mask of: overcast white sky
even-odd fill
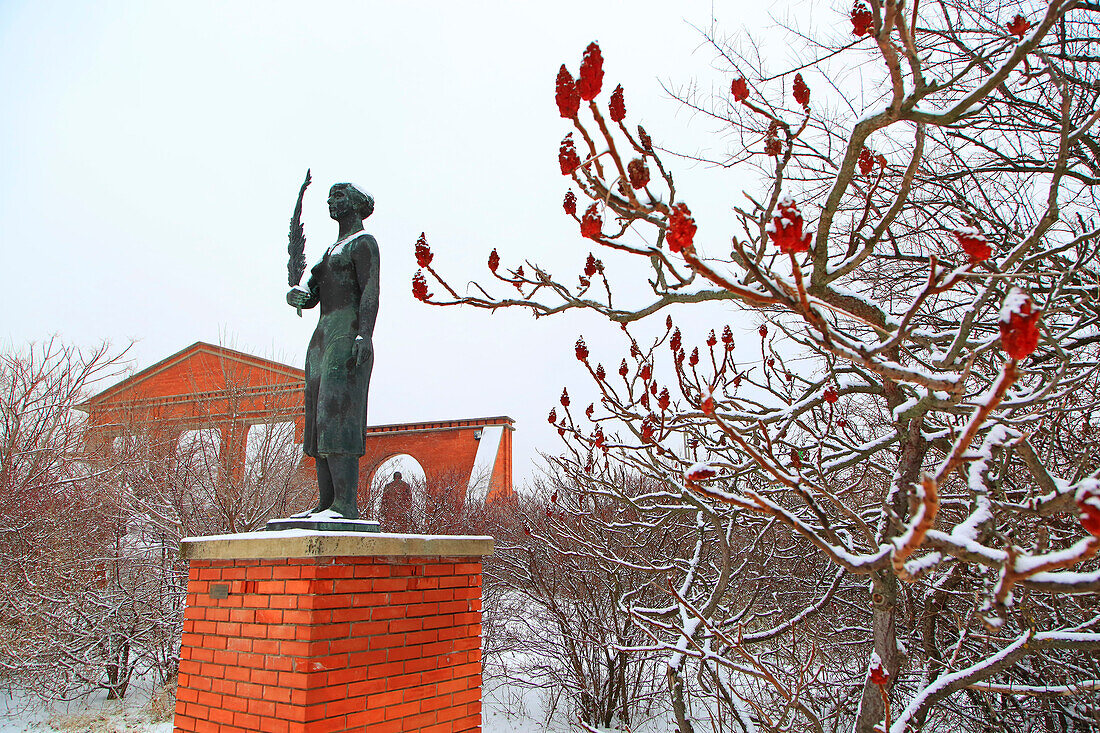
[[[571,347],[578,334],[585,333],[595,354],[617,364],[622,345],[611,330],[604,345],[591,321],[577,317],[535,320],[525,313],[430,308],[413,300],[410,290],[415,239],[426,230],[439,267],[458,285],[485,274],[485,256],[496,246],[506,266],[525,258],[545,262],[573,282],[589,249],[559,205],[567,184],[556,163],[557,146],[569,127],[556,113],[553,78],[563,61],[576,73],[584,46],[598,39],[605,58],[604,101],[617,82],[625,86],[629,123],[642,122],[658,142],[685,151],[723,143],[661,91],[659,80],[728,86],[694,26],[709,27],[713,10],[724,33],[764,23],[771,2],[437,2],[75,2],[3,0],[0,6],[0,238],[5,286],[0,338],[6,350],[57,334],[73,344],[137,342],[131,353],[139,370],[201,339],[301,365],[317,313],[298,319],[285,303],[287,223],[304,171],[314,171],[304,213],[310,263],[336,238],[323,201],[332,182],[353,180],[374,194],[378,206],[365,226],[381,243],[383,277],[369,415],[372,424],[497,415],[514,416],[517,476],[538,450],[557,452],[560,444],[544,418],[565,384],[581,400],[592,391]],[[724,245],[732,232],[728,211],[742,185],[727,174],[674,161],[679,192],[700,219],[700,236]]]

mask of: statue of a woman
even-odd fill
[[[307,351],[306,366],[304,453],[315,459],[319,489],[319,503],[310,516],[337,516],[348,519],[358,519],[357,494],[359,459],[364,453],[368,391],[373,362],[372,336],[379,304],[379,251],[375,238],[363,231],[363,220],[373,213],[374,198],[350,183],[333,184],[328,199],[330,217],[339,223],[338,239],[311,270],[306,286],[293,288],[287,293],[287,304],[297,308],[311,308],[320,303],[321,314]]]

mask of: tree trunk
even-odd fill
[[[900,669],[900,655],[897,648],[896,625],[896,607],[898,584],[896,576],[891,571],[885,571],[880,575],[876,574],[872,580],[872,626],[874,647],[890,675],[890,682],[886,687],[888,694]],[[871,682],[869,676],[865,682],[854,731],[858,733],[873,733],[874,727],[884,720],[885,709],[879,686]]]
[[[687,716],[686,704],[683,686],[683,681],[678,671],[669,667],[666,674],[674,713],[678,726],[679,733],[694,733],[694,730]]]

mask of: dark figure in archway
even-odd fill
[[[306,309],[321,304],[321,316],[308,348],[305,369],[306,374],[304,454],[315,457],[319,490],[319,505],[309,514],[358,519],[357,493],[359,458],[364,452],[368,391],[373,362],[372,337],[379,304],[379,253],[376,239],[363,231],[363,220],[373,213],[374,198],[350,183],[333,184],[328,199],[330,217],[339,223],[338,239],[313,267],[306,286],[293,287],[287,294],[288,305]]]
[[[395,472],[392,480],[383,488],[379,513],[385,529],[393,529],[395,525],[400,526],[407,526],[411,520],[412,496],[410,485],[404,481],[400,472]]]

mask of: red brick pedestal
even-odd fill
[[[492,538],[424,537],[378,534],[321,533],[292,530],[184,540],[183,555],[191,561],[175,719],[175,732],[276,733],[337,733],[345,731],[452,733],[481,730],[481,557],[492,552]]]

